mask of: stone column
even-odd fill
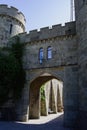
[[[47,116],[48,114],[48,88],[46,88],[51,86],[47,86],[48,84],[47,82],[44,86],[44,93],[43,94],[44,98],[40,98],[40,103],[41,105],[40,106],[41,116]]]
[[[59,87],[58,85],[57,92],[57,110],[58,112],[62,112],[63,110],[62,105],[62,101],[60,93]]]
[[[52,111],[54,112],[52,113],[57,113],[57,104],[55,95],[56,95],[54,91],[55,87],[55,85],[53,88],[53,84],[51,80],[50,94],[50,96],[49,101],[50,99],[49,103],[49,107],[51,110]]]
[[[39,87],[35,88],[36,87],[31,86],[30,91],[30,95],[29,108],[29,118],[32,119],[39,119],[40,117],[40,88]]]
[[[46,99],[45,100],[41,100],[40,105],[41,103],[40,108],[41,116],[47,116],[48,114],[47,108],[47,104]]]

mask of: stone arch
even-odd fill
[[[35,68],[26,71],[26,82],[23,93],[22,100],[20,103],[20,106],[18,110],[19,113],[18,114],[19,119],[21,119],[23,121],[27,121],[29,119],[29,114],[33,113],[30,116],[33,117],[34,114],[34,118],[39,118],[40,116],[39,105],[39,99],[38,101],[40,95],[39,90],[40,89],[40,85],[47,81],[48,81],[53,78],[59,79],[59,80],[63,81],[64,85],[63,89],[64,93],[63,94],[64,112],[64,125],[69,126],[74,126],[75,123],[77,119],[78,113],[78,66],[74,65],[75,66],[63,66],[59,67],[41,68],[33,69]],[[33,98],[34,96],[34,100],[32,108],[30,113],[29,113],[29,109],[31,105],[29,101],[29,97]],[[36,107],[35,105],[35,101],[37,105]],[[34,108],[37,111],[33,111]],[[46,74],[49,74],[47,77]],[[35,90],[35,94],[33,93]],[[20,109],[21,107],[21,111],[20,113]],[[40,83],[38,82],[41,81]],[[31,94],[30,96],[28,95]],[[42,79],[43,77],[43,81]],[[37,89],[38,91],[36,91]],[[38,83],[40,84],[37,84]],[[35,95],[32,95],[33,94]]]
[[[51,68],[47,69],[49,68],[45,69],[47,68],[42,69],[30,70],[31,71],[27,72],[27,75],[28,79],[26,80],[29,80],[30,84],[39,77],[49,75],[47,76],[51,76],[51,77],[59,80],[64,81],[64,67],[59,67],[57,68]],[[32,76],[29,76],[30,75]]]
[[[46,82],[51,80],[54,79],[61,81],[62,80],[54,75],[53,76],[51,72],[51,74],[49,73],[41,73],[41,75],[37,77],[31,82],[30,81],[30,85],[29,100],[29,118],[31,118],[32,120],[32,118],[36,119],[40,118],[40,88],[42,84],[46,83]],[[52,102],[54,102],[54,105],[53,109],[52,109],[54,113],[57,113],[57,107],[56,109],[57,105],[55,105],[56,101],[57,103],[57,98],[55,103],[55,99],[53,99]],[[54,89],[53,88],[51,89],[53,89],[52,92],[53,93],[54,93]],[[48,115],[48,107],[47,110],[47,114],[45,115]],[[54,86],[50,86],[52,87]]]

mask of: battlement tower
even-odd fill
[[[9,38],[16,35],[20,33],[23,33],[25,30],[25,21],[26,21],[24,16],[21,12],[17,11],[19,10],[15,8],[11,6],[12,7],[8,7],[7,5],[0,5],[0,46],[2,47],[7,45],[7,42]]]

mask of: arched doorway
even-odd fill
[[[39,119],[41,115],[47,116],[49,114],[55,113],[63,111],[63,81],[62,81],[54,76],[53,76],[49,74],[46,73],[38,77],[34,80],[31,82],[30,86],[29,101],[29,119]]]

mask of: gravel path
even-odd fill
[[[49,115],[48,118],[44,117],[40,117],[42,118],[39,120],[30,120],[30,121],[26,123],[24,122],[25,123],[17,122],[0,122],[0,130],[73,130],[69,128],[64,128],[63,125],[63,114],[55,115],[56,114],[52,115]],[[53,119],[54,118],[56,119]]]

